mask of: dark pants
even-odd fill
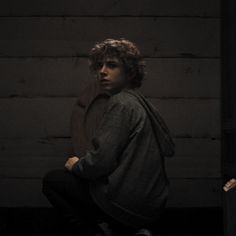
[[[132,235],[135,229],[128,226],[122,224],[110,216],[106,214],[96,205],[91,196],[89,190],[89,180],[79,177],[65,170],[53,170],[45,175],[43,179],[43,192],[46,196],[50,202],[63,217],[65,222],[67,226],[68,232],[73,233],[84,236],[89,235],[94,235],[94,233],[99,231],[100,227],[98,226],[99,220],[108,223],[112,230],[119,235]]]

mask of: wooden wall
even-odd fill
[[[69,123],[73,104],[85,85],[92,79],[87,68],[87,54],[95,42],[108,38],[118,38],[123,37],[135,42],[146,57],[148,74],[141,89],[144,94],[150,98],[159,110],[172,132],[176,146],[176,156],[167,160],[167,170],[172,186],[168,207],[221,207],[220,125],[220,0],[101,0],[97,2],[90,0],[75,0],[69,1],[61,0],[47,1],[13,0],[0,3],[0,159],[0,207],[29,207],[50,206],[41,193],[41,178],[47,171],[64,165],[70,145]]]

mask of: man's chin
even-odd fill
[[[109,89],[109,91],[112,90],[112,87],[109,85],[100,84],[101,89],[104,90],[108,91]]]
[[[102,91],[107,92],[113,94],[120,92],[121,88],[113,87],[109,85],[100,85]]]

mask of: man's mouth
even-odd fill
[[[110,82],[111,81],[107,80],[104,79],[99,82],[102,84],[110,84]]]

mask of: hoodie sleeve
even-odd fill
[[[115,170],[118,164],[118,158],[128,143],[130,130],[129,127],[130,117],[131,113],[129,108],[120,102],[110,98],[110,100],[101,121],[91,141],[91,146],[90,150],[87,150],[86,154],[79,159],[74,165],[72,169],[73,173],[84,178],[91,179],[95,179],[102,176],[107,175]]]

